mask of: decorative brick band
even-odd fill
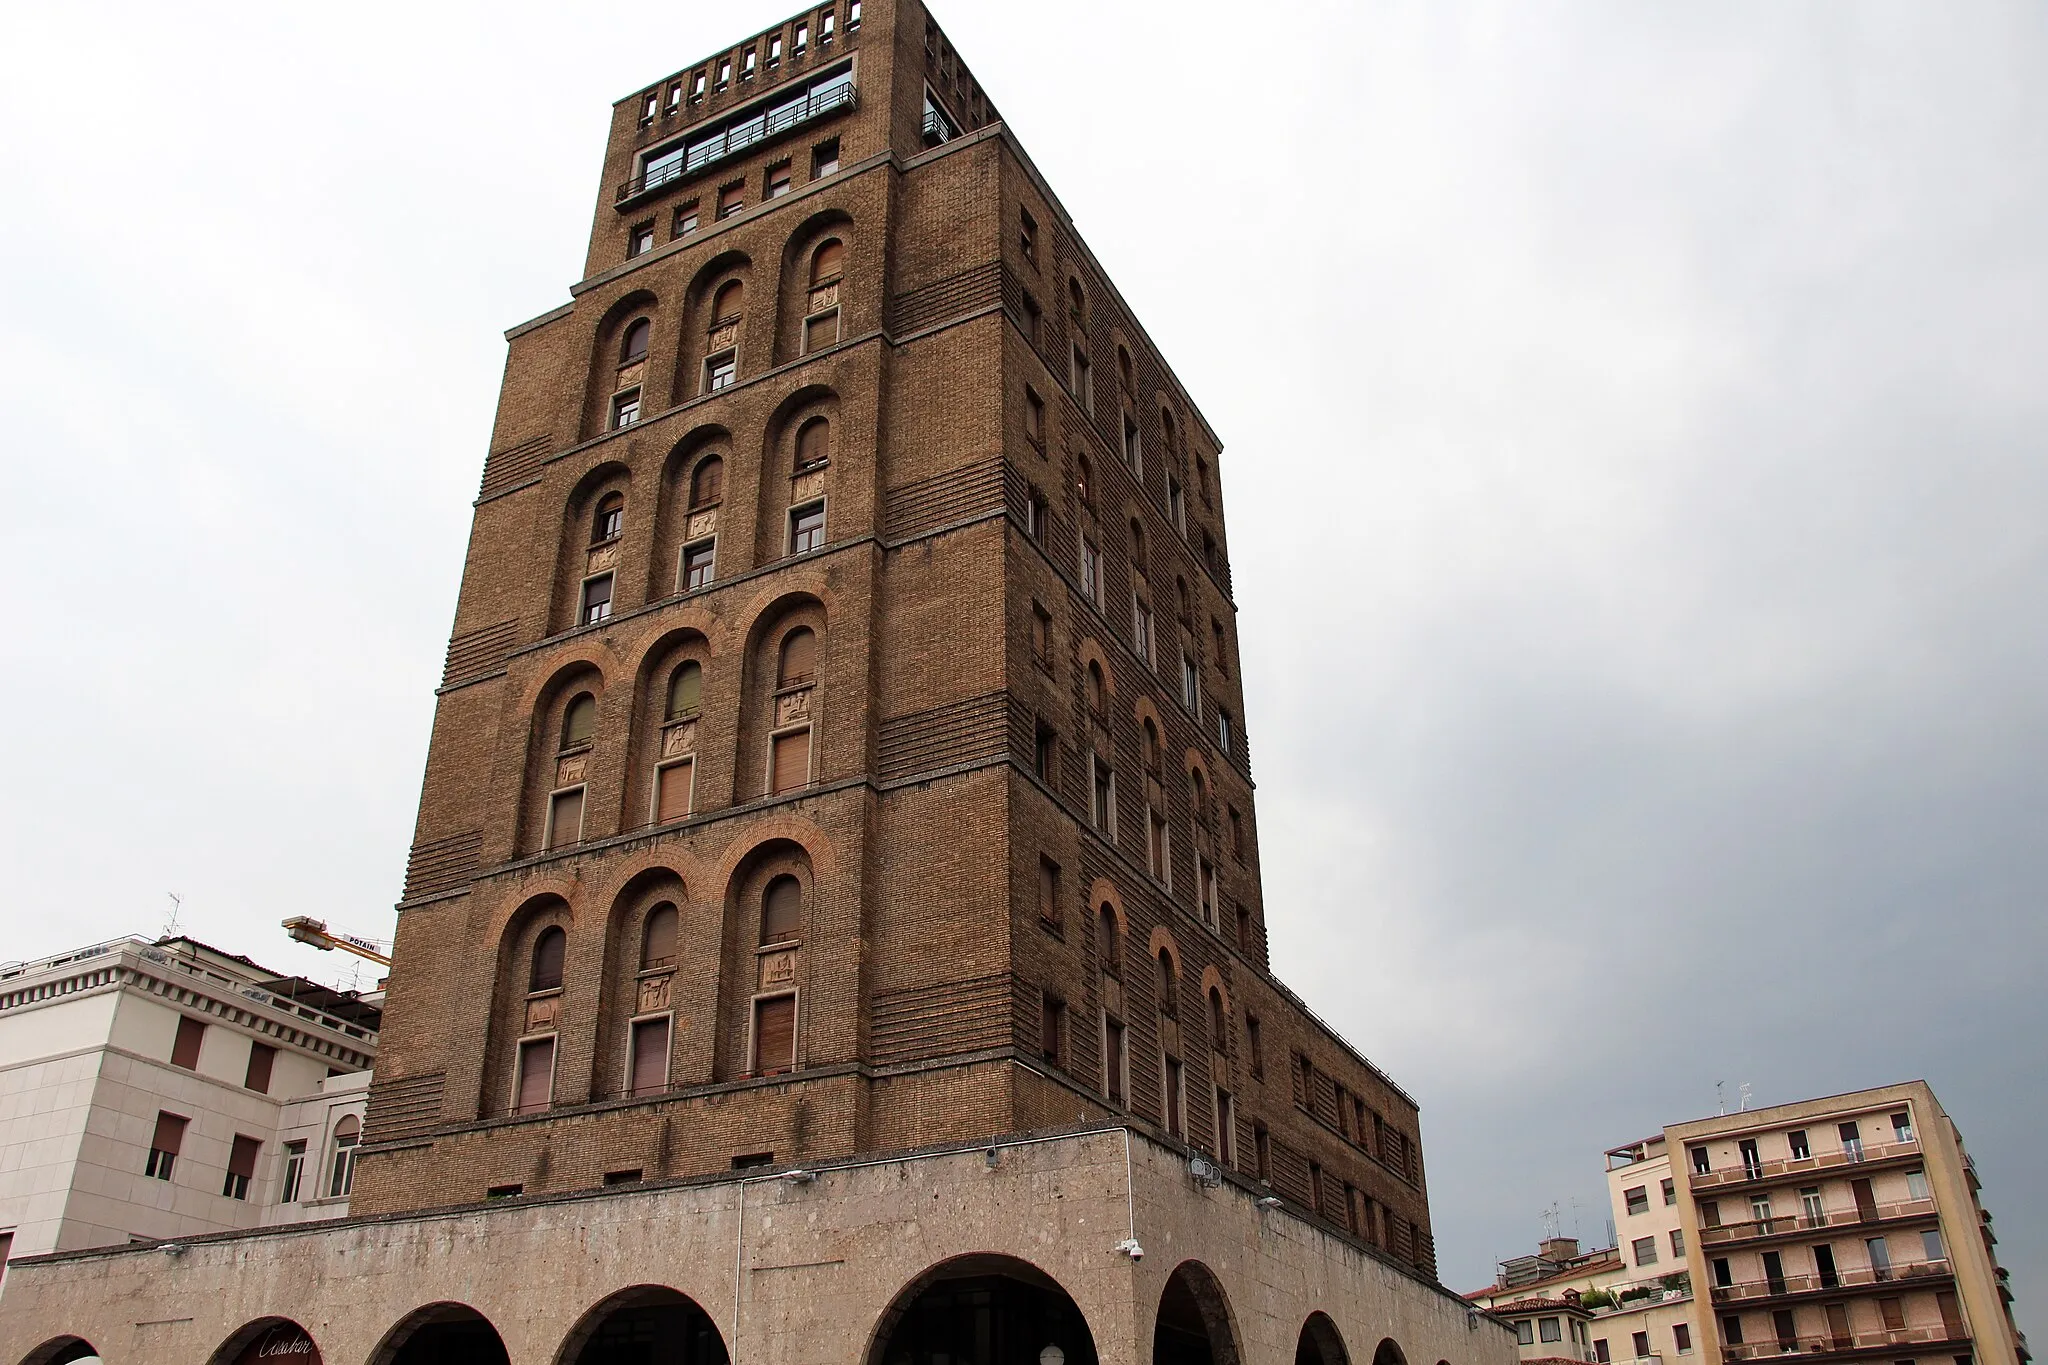
[[[478,496],[486,497],[522,482],[536,474],[550,452],[553,444],[552,434],[531,438],[513,446],[492,453],[487,457]]]
[[[476,873],[481,840],[481,832],[472,831],[416,844],[411,851],[402,898],[408,901],[462,888],[473,880]]]
[[[517,619],[500,622],[452,637],[449,643],[441,686],[445,689],[498,672],[517,643]]]

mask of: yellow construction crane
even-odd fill
[[[293,940],[324,950],[339,949],[388,968],[392,960],[384,945],[376,940],[336,930],[331,931],[325,922],[307,916],[296,916],[282,921],[282,926]]]

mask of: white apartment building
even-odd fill
[[[339,992],[181,937],[156,941],[130,937],[30,962],[0,965],[0,1294],[7,1258],[333,1217],[345,1214],[379,1027],[381,997]]]

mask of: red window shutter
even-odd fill
[[[798,434],[796,457],[798,465],[804,466],[830,458],[830,425],[823,418],[814,418],[803,425]]]
[[[657,820],[665,822],[682,818],[690,813],[693,764],[687,760],[664,767],[659,771],[657,799]]]
[[[817,638],[815,632],[807,628],[800,628],[787,635],[782,643],[778,672],[778,687],[791,687],[813,679],[816,666]]]
[[[757,1001],[755,1018],[755,1073],[763,1075],[790,1071],[794,1065],[796,999],[792,994]]]
[[[260,1139],[248,1136],[238,1135],[233,1138],[228,1166],[228,1174],[243,1177],[253,1177],[257,1158],[261,1145]]]
[[[522,1113],[537,1112],[547,1108],[550,1100],[555,1041],[550,1038],[524,1044],[521,1048],[516,1111]]]
[[[776,737],[773,743],[771,785],[771,793],[777,795],[801,789],[810,783],[811,731],[805,729]]]
[[[699,464],[692,480],[691,507],[699,507],[720,501],[722,497],[723,475],[723,460],[715,455]]]
[[[175,1155],[181,1153],[182,1138],[188,1123],[187,1118],[159,1111],[151,1144],[152,1149]]]
[[[548,834],[548,847],[554,848],[576,843],[581,837],[584,802],[584,789],[580,787],[554,795],[551,804],[551,816]]]
[[[667,1018],[640,1021],[633,1026],[631,1069],[631,1094],[638,1095],[658,1093],[666,1087],[670,1047],[670,1024]]]
[[[814,257],[811,274],[811,284],[815,286],[838,278],[842,273],[844,246],[839,240],[825,242],[817,251]]]
[[[252,1047],[244,1084],[246,1088],[259,1093],[268,1093],[271,1082],[273,1065],[276,1055],[276,1048],[256,1042]]]
[[[201,1044],[206,1026],[203,1022],[188,1016],[180,1016],[171,1057],[172,1064],[187,1069],[196,1069],[199,1059]]]

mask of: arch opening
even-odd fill
[[[97,1365],[101,1358],[93,1345],[82,1338],[66,1335],[48,1340],[22,1359],[21,1365]]]
[[[930,1268],[898,1293],[879,1321],[866,1358],[866,1365],[1097,1365],[1094,1338],[1078,1305],[1055,1280],[1027,1262],[998,1254],[963,1256]]]
[[[1185,1261],[1175,1268],[1163,1291],[1156,1319],[1153,1346],[1153,1365],[1238,1365],[1238,1351],[1227,1298],[1213,1272],[1199,1261]]]
[[[1319,1311],[1311,1314],[1304,1323],[1297,1344],[1294,1365],[1349,1365],[1348,1355],[1340,1334],[1333,1321],[1325,1314]]]
[[[509,1365],[509,1356],[497,1331],[483,1315],[461,1303],[436,1303],[414,1311],[393,1328],[370,1358],[370,1365]]]
[[[556,1357],[556,1365],[696,1365],[726,1365],[729,1354],[715,1323],[694,1299],[668,1287],[645,1285],[619,1291],[589,1310],[570,1333]]]
[[[220,1345],[209,1359],[209,1365],[322,1365],[323,1357],[318,1345],[308,1331],[297,1322],[285,1318],[269,1317],[246,1324]]]

